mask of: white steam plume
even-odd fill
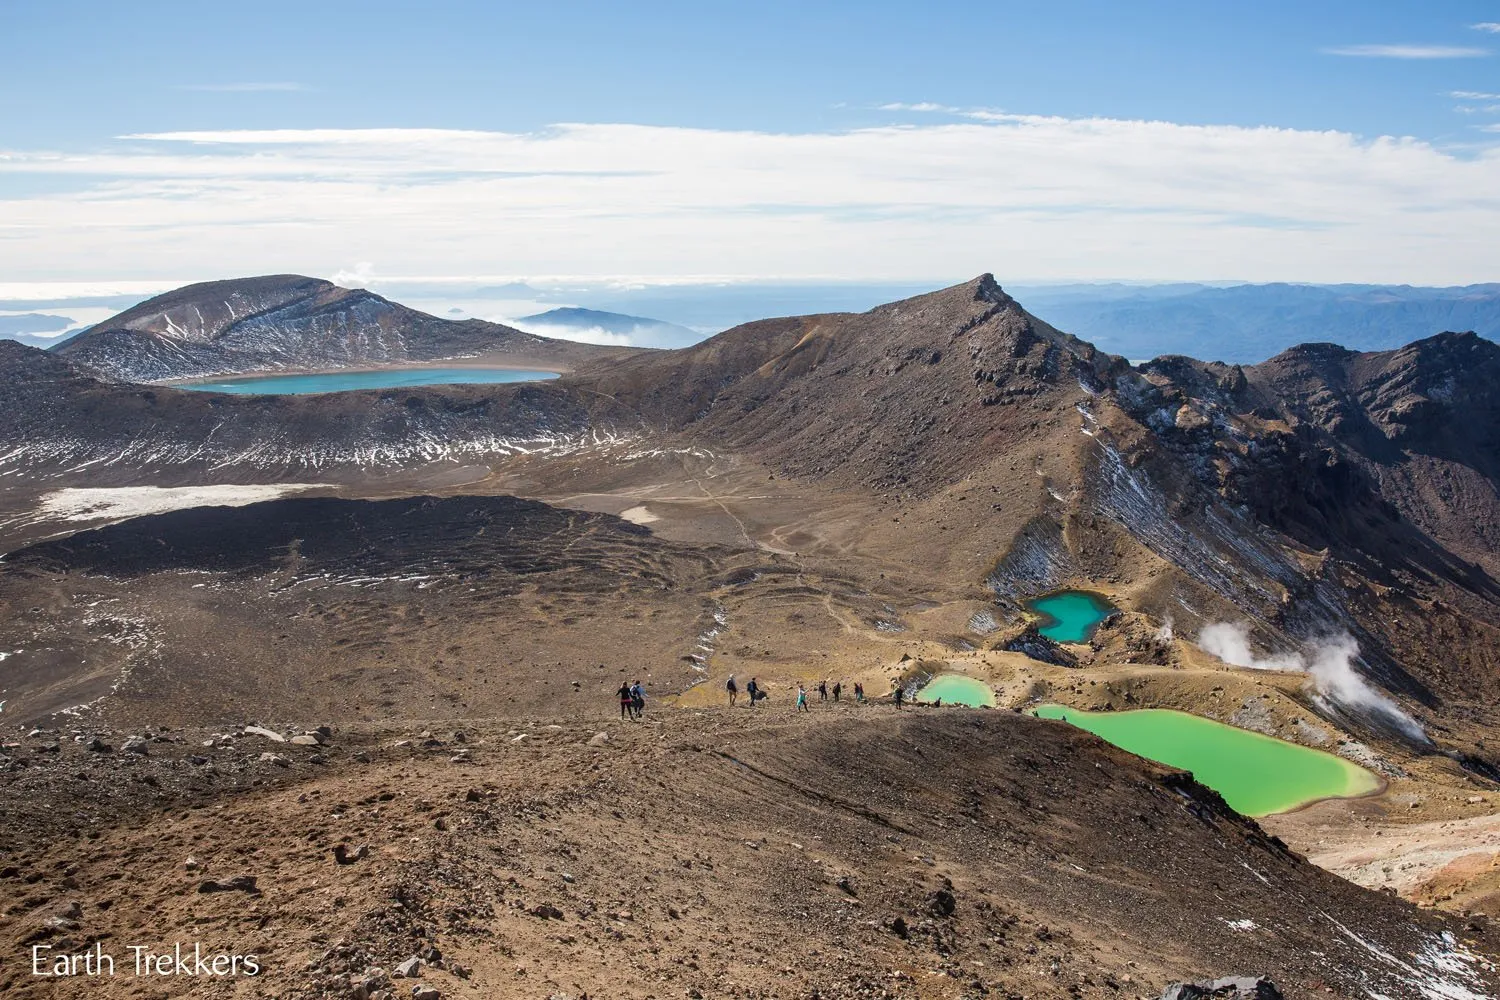
[[[1251,648],[1248,624],[1220,622],[1204,626],[1199,633],[1198,644],[1201,649],[1232,665],[1257,669],[1293,671],[1308,674],[1319,698],[1346,710],[1377,718],[1420,744],[1429,742],[1423,727],[1392,700],[1375,689],[1355,668],[1360,655],[1357,641],[1347,632],[1316,640],[1308,644],[1304,653],[1289,653],[1266,658],[1257,657]]]
[[[1198,641],[1199,647],[1231,665],[1255,669],[1306,672],[1306,664],[1302,656],[1294,653],[1265,658],[1255,656],[1250,644],[1248,624],[1240,623],[1217,622],[1204,626],[1200,631]]]
[[[1391,699],[1377,691],[1354,667],[1360,652],[1356,641],[1348,632],[1316,641],[1309,649],[1308,671],[1319,694],[1337,705],[1380,718],[1420,744],[1429,741],[1422,726]]]

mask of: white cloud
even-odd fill
[[[936,113],[982,121],[999,121],[1016,119],[1025,117],[997,110],[981,108],[963,108],[930,102],[898,103],[881,104],[877,110],[901,112]]]
[[[238,82],[236,83],[201,84],[182,85],[179,89],[191,91],[243,93],[262,92],[293,92],[307,90],[303,84],[292,82]]]
[[[1470,91],[1450,91],[1449,96],[1455,99],[1462,100],[1487,101],[1488,100],[1500,100],[1500,94],[1494,93]]]
[[[1396,44],[1392,45],[1353,45],[1326,48],[1322,50],[1325,54],[1343,56],[1402,59],[1410,60],[1472,58],[1488,56],[1490,51],[1481,48],[1437,45]]]
[[[880,105],[879,110],[891,111],[956,114],[961,112],[960,108],[929,102],[923,102],[909,103],[895,102]]]
[[[0,281],[0,302],[7,302],[31,300],[50,301],[118,296],[150,296],[171,290],[197,279],[164,278],[150,280],[14,281]]]
[[[635,334],[610,331],[598,326],[588,327],[567,326],[541,323],[523,323],[512,320],[508,324],[525,332],[545,337],[598,345],[617,346],[649,346],[639,334],[639,327]]]
[[[1500,33],[1500,22],[1481,22],[1471,25],[1471,29],[1491,33]]]
[[[139,134],[88,153],[0,149],[0,272],[12,283],[199,277],[293,271],[377,282],[374,269],[349,262],[377,260],[384,275],[496,275],[508,280],[612,280],[621,284],[750,279],[960,280],[989,269],[1010,281],[1100,277],[1453,283],[1495,279],[1491,253],[1500,224],[1500,147],[1451,152],[1410,138],[1363,138],[1338,132],[985,113],[990,119],[895,125],[836,133],[786,134],[612,124],[567,124],[528,134],[430,129],[219,131]],[[6,183],[19,174],[50,178],[42,190]]]
[[[333,273],[329,280],[338,285],[348,288],[364,288],[374,283],[375,277],[373,263],[366,261],[359,261],[353,268],[341,269]]]

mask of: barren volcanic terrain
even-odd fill
[[[0,846],[0,991],[25,995],[407,996],[418,982],[447,996],[1157,996],[1172,981],[1269,974],[1285,995],[1465,999],[1497,995],[1499,946],[1486,921],[1500,895],[1500,726],[1496,388],[1500,348],[1471,334],[1441,334],[1377,355],[1312,344],[1246,368],[1168,356],[1136,367],[1052,328],[984,278],[863,313],[762,320],[680,350],[592,354],[549,383],[374,390],[309,396],[223,396],[144,384],[157,349],[125,338],[110,365],[0,342],[0,819],[9,835]],[[1089,710],[1171,707],[1344,756],[1379,776],[1379,792],[1249,821],[1189,777],[1023,711],[1046,701]],[[39,981],[15,963],[39,942],[60,949],[181,941],[258,951],[264,973],[230,980]],[[1027,601],[1073,587],[1105,599],[1113,612],[1084,643],[1048,640]],[[951,672],[991,687],[996,710],[894,706],[890,698]],[[648,694],[643,720],[622,720],[615,690],[639,680]],[[729,677],[770,690],[758,707],[725,704]],[[246,287],[194,286],[194,309],[217,293],[232,316]],[[146,312],[182,322],[170,295]],[[812,712],[793,711],[797,684],[812,691]],[[819,701],[818,682],[840,683],[840,701]]]

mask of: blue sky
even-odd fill
[[[558,122],[624,122],[716,128],[809,131],[883,122],[880,104],[921,101],[1061,116],[1163,119],[1181,123],[1263,125],[1473,141],[1474,117],[1457,113],[1451,91],[1500,91],[1500,64],[1493,56],[1416,59],[1334,56],[1324,50],[1363,45],[1415,45],[1500,51],[1500,37],[1469,26],[1500,19],[1495,2],[1037,3],[524,3],[258,2],[254,4],[47,2],[8,0],[0,11],[0,90],[7,140],[68,147],[123,133],[228,128],[418,127],[529,130]]]
[[[379,277],[496,278],[958,280],[987,269],[1023,280],[1126,278],[1459,282],[1500,278],[1487,268],[1500,232],[1500,2],[649,4],[350,3],[132,4],[7,0],[0,8],[0,283],[164,281],[277,269]]]

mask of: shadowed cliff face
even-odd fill
[[[1473,334],[1444,333],[1389,352],[1359,354],[1326,347],[1297,348],[1250,370],[1252,379],[1266,387],[1289,422],[1314,426],[1331,440],[1340,457],[1357,467],[1389,506],[1462,557],[1481,564],[1491,575],[1500,572],[1500,511],[1496,491],[1500,471],[1500,347]]]
[[[620,355],[622,351],[543,338],[480,320],[448,321],[410,309],[362,289],[346,289],[321,280],[289,275],[196,284],[150,299],[58,346],[57,352],[85,370],[119,381],[144,382],[282,370],[326,369],[485,356],[487,360],[568,370],[592,359]]]

